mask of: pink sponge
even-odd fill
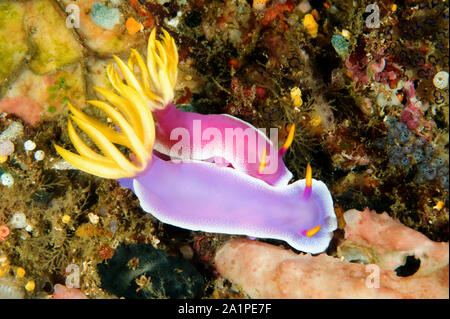
[[[86,295],[80,290],[76,288],[69,288],[65,286],[60,284],[57,284],[54,286],[53,299],[87,299]]]
[[[372,251],[372,255],[375,254],[372,258],[376,259],[379,266],[386,270],[393,270],[403,264],[407,256],[413,256],[421,260],[419,271],[422,274],[426,274],[444,266],[449,264],[449,244],[442,242],[434,242],[421,233],[405,226],[398,221],[391,218],[387,213],[377,214],[373,211],[366,209],[365,211],[349,210],[343,215],[346,222],[345,231],[345,237],[347,241],[343,243],[342,247],[352,245],[354,249],[359,249],[362,255],[369,247]]]
[[[346,228],[346,237],[352,239],[356,245],[364,246],[376,255],[374,263],[366,265],[348,262],[344,258],[337,258],[322,254],[318,256],[307,255],[298,255],[289,250],[256,241],[241,239],[234,240],[224,245],[217,253],[215,259],[217,269],[225,278],[238,285],[252,298],[449,298],[449,272],[448,243],[435,243],[421,234],[399,223],[385,214],[379,215],[371,211],[360,212],[353,210],[345,213],[345,218],[348,224]],[[408,277],[398,277],[392,268],[399,266],[404,262],[403,257],[411,253],[424,260],[418,272]]]

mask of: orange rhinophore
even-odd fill
[[[306,184],[303,196],[304,196],[305,199],[309,199],[312,191],[312,170],[310,164],[308,164],[307,167],[306,175],[305,180],[306,178]]]
[[[322,227],[323,226],[319,225],[315,227],[306,232],[306,236],[309,237],[311,237],[315,235]]]
[[[295,130],[295,124],[291,124],[293,125],[290,125],[288,136],[286,140],[284,145],[283,146],[279,151],[281,155],[283,155],[291,145],[293,141]]]
[[[264,170],[265,166],[266,168],[267,156],[267,152],[266,148],[264,148],[262,154],[261,160],[259,168],[259,174],[262,174]]]

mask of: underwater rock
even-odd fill
[[[201,296],[205,286],[205,280],[190,263],[183,259],[171,256],[167,257],[163,251],[159,250],[148,244],[128,245],[122,244],[116,250],[113,257],[106,263],[98,264],[98,272],[101,278],[102,286],[109,292],[119,297],[134,299],[163,298],[197,298]]]
[[[372,262],[375,263],[385,270],[394,270],[405,263],[407,256],[414,256],[421,259],[421,265],[419,271],[422,275],[431,273],[437,269],[448,266],[449,260],[449,247],[448,243],[440,242],[434,242],[421,233],[405,226],[398,221],[390,217],[387,213],[377,214],[373,211],[367,209],[364,211],[350,210],[343,214],[346,222],[345,233],[346,241],[341,245],[338,254],[346,259],[345,248],[349,243],[356,243],[359,248],[361,256],[365,255],[365,251],[371,250],[371,254],[374,255]]]
[[[101,55],[109,56],[113,53],[118,53],[133,47],[138,47],[139,42],[143,39],[140,32],[130,35],[127,31],[125,24],[122,17],[130,13],[125,11],[127,7],[126,5],[121,5],[116,8],[107,8],[102,2],[95,0],[60,0],[60,6],[64,7],[75,6],[79,9],[79,27],[76,29],[82,39],[84,44],[90,49]],[[91,18],[94,14],[95,21]],[[113,7],[114,3],[110,2]],[[96,24],[98,21],[100,25]]]
[[[114,59],[91,59],[86,62],[87,70],[87,92],[92,96],[94,96],[102,101],[105,100],[103,96],[95,91],[92,87],[100,87],[105,88],[109,90],[113,90],[112,86],[108,79],[106,71],[108,66]]]
[[[0,100],[0,112],[5,112],[14,114],[22,119],[29,125],[34,126],[41,120],[47,118],[63,113],[67,110],[67,100],[83,109],[86,96],[86,85],[84,77],[84,69],[81,64],[76,63],[49,74],[41,75],[34,74],[31,70],[25,70],[7,89],[4,96]]]

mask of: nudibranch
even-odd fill
[[[279,150],[265,134],[250,124],[235,117],[225,114],[212,114],[206,115],[178,110],[173,103],[174,93],[178,70],[178,51],[174,40],[164,29],[161,41],[156,39],[156,29],[153,29],[149,37],[146,63],[137,50],[132,50],[127,64],[119,58],[114,55],[119,71],[110,65],[107,71],[108,76],[116,91],[123,96],[120,84],[124,81],[128,87],[133,88],[151,109],[156,119],[156,131],[155,150],[172,158],[212,161],[219,165],[226,166],[230,165],[236,169],[249,175],[260,179],[271,185],[287,185],[293,175],[285,166],[282,157],[293,141],[295,125],[291,125],[291,130],[283,147]],[[265,168],[261,169],[260,163],[264,156]],[[104,95],[111,103],[115,97],[109,99],[109,94]]]
[[[151,112],[146,103],[136,90],[118,81],[116,84],[123,96],[108,92],[106,97],[113,102],[87,101],[92,105],[102,110],[120,130],[115,130],[98,120],[92,118],[70,104],[71,118],[90,138],[103,154],[98,153],[87,145],[77,133],[71,121],[68,122],[68,132],[70,140],[79,154],[74,153],[55,144],[56,151],[68,162],[82,171],[105,178],[118,179],[121,186],[131,189],[138,198],[142,209],[151,214],[162,222],[190,230],[220,233],[245,235],[258,238],[271,238],[285,241],[297,250],[313,253],[323,252],[328,246],[337,225],[331,194],[323,182],[312,179],[311,170],[308,166],[306,179],[288,185],[272,186],[264,181],[229,167],[222,167],[209,162],[193,160],[185,160],[176,162],[163,160],[152,150],[155,139],[155,128]],[[130,153],[128,158],[114,144],[124,145]],[[103,96],[107,91],[103,89],[97,89]]]

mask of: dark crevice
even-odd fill
[[[420,268],[421,260],[413,255],[411,256],[407,256],[404,264],[400,266],[395,269],[397,276],[402,277],[406,277],[414,275],[419,269]]]

